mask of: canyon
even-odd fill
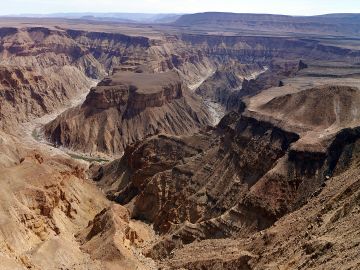
[[[0,18],[0,256],[3,269],[298,269],[358,269],[360,265],[359,189],[360,97],[360,45],[357,26],[358,16],[338,14],[305,18],[286,16],[224,13],[206,13],[178,16],[174,21],[156,24],[79,18]]]

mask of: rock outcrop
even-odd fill
[[[353,236],[360,232],[358,224],[360,213],[358,206],[359,186],[359,170],[358,166],[359,158],[355,150],[348,167],[345,171],[338,171],[337,175],[330,178],[310,196],[305,205],[298,210],[282,218],[269,228],[246,238],[238,239],[210,240],[192,243],[181,249],[175,249],[167,261],[163,261],[159,266],[165,269],[179,269],[183,268],[194,269],[200,269],[204,266],[208,269],[238,269],[242,267],[246,269],[315,269],[332,268],[336,269],[340,266],[345,269],[357,268],[360,262],[358,238]],[[357,141],[352,149],[357,149],[359,141]],[[267,193],[271,193],[268,189]]]
[[[87,224],[101,209],[106,207],[108,203],[96,187],[85,179],[84,168],[70,160],[49,157],[38,151],[23,151],[17,164],[0,168],[1,172],[1,195],[0,210],[1,216],[0,251],[3,269],[24,269],[28,268],[41,269],[52,269],[62,267],[66,268],[75,265],[85,268],[89,265],[89,255],[81,250],[73,235],[77,233],[81,228],[85,228]],[[87,269],[98,269],[95,261],[92,267]],[[62,260],[64,256],[68,260]]]
[[[116,204],[114,204],[109,207],[105,208],[95,216],[95,218],[89,222],[88,226],[76,236],[81,245],[81,250],[89,254],[94,261],[101,261],[101,264],[104,269],[156,269],[155,262],[148,258],[145,258],[140,252],[136,253],[136,249],[146,244],[154,237],[151,232],[151,229],[144,224],[130,220],[128,209]]]

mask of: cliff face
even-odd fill
[[[242,98],[254,96],[260,92],[275,86],[279,86],[282,82],[281,80],[286,78],[293,77],[299,71],[304,68],[302,61],[287,61],[283,62],[274,60],[268,63],[267,66],[261,66],[261,64],[248,64],[244,65],[232,63],[221,65],[213,75],[208,78],[196,89],[195,93],[204,98],[220,104],[229,111],[230,110],[236,110],[241,102]]]
[[[359,219],[359,213],[356,199],[359,194],[359,170],[358,166],[359,158],[358,154],[359,140],[356,129],[349,129],[341,132],[333,138],[332,142],[325,153],[305,152],[290,152],[290,157],[282,158],[276,165],[265,177],[252,187],[250,191],[251,201],[256,203],[256,195],[258,201],[268,205],[282,204],[285,211],[289,205],[293,205],[293,199],[297,198],[298,202],[291,213],[284,216],[277,221],[270,227],[249,237],[219,240],[219,239],[194,242],[183,247],[178,242],[178,237],[165,239],[163,244],[148,253],[152,256],[156,256],[174,248],[167,260],[160,264],[166,269],[179,269],[184,268],[197,269],[201,267],[212,269],[247,269],[306,268],[336,268],[340,266],[351,267],[359,263],[357,239],[352,236],[358,233],[360,229],[356,224]],[[331,174],[326,170],[330,168],[334,169]],[[238,220],[239,216],[234,216],[233,220]],[[348,258],[349,254],[353,257]]]
[[[267,67],[264,67],[259,64],[237,64],[234,60],[234,62],[229,63],[219,66],[215,72],[208,78],[196,89],[195,93],[204,98],[211,101],[219,103],[226,107],[226,105],[228,102],[229,98],[233,92],[241,90],[244,81],[252,79],[256,79],[262,72],[266,71]]]
[[[220,62],[225,62],[231,59],[236,59],[243,64],[256,62],[263,63],[276,59],[296,60],[301,59],[341,59],[355,57],[359,57],[359,52],[355,50],[323,44],[316,40],[308,39],[296,39],[285,37],[251,36],[232,36],[210,35],[182,34],[177,38],[188,46],[190,45],[195,48],[202,51],[206,56],[210,56]]]
[[[31,68],[27,68],[2,66],[0,69],[0,116],[1,114],[0,128],[5,131],[13,131],[19,122],[23,122],[33,117],[39,117],[54,110],[66,104],[73,98],[80,93],[85,92],[92,84],[91,80],[75,67],[69,66],[63,67],[55,73],[51,72],[39,72]]]
[[[360,117],[356,108],[359,101],[360,91],[356,87],[336,86],[327,85],[310,89],[293,94],[289,94],[274,98],[260,107],[261,111],[270,115],[271,114],[273,118],[286,120],[286,122],[290,122],[303,128],[314,130],[334,130],[337,128],[348,126],[350,127],[355,125],[359,121]]]
[[[210,117],[199,99],[190,94],[175,72],[170,72],[154,74],[148,73],[119,72],[99,83],[97,87],[93,88],[82,105],[66,112],[45,127],[45,133],[56,145],[63,145],[80,151],[94,153],[103,152],[109,154],[121,154],[126,145],[141,140],[147,136],[162,132],[177,135],[192,134],[209,123]]]

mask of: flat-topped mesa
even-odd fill
[[[210,123],[210,116],[200,99],[191,94],[176,72],[172,71],[163,73],[133,72],[125,72],[118,72],[99,83],[97,87],[92,88],[85,101],[81,106],[68,110],[53,121],[45,126],[45,134],[53,143],[71,148],[80,151],[93,154],[105,153],[111,155],[120,155],[127,145],[143,139],[147,136],[162,133],[178,135],[192,134]]]
[[[272,114],[274,118],[289,122],[307,129],[316,130],[322,130],[331,128],[335,131],[340,129],[357,125],[360,121],[360,115],[357,109],[357,105],[360,100],[360,90],[354,87],[333,85],[326,85],[317,87],[294,93],[289,94],[274,98],[268,102],[260,106],[260,110],[268,114]]]
[[[293,149],[300,151],[324,152],[329,146],[336,134],[343,129],[350,128],[354,128],[360,126],[360,115],[356,106],[360,101],[360,93],[359,89],[355,87],[336,85],[323,85],[301,91],[273,97],[272,99],[267,100],[260,94],[251,105],[247,114],[262,120],[269,121],[281,127],[299,134],[301,138],[298,142],[293,145]]]
[[[174,72],[169,72],[156,74],[146,73],[123,72],[119,72],[110,77],[106,78],[99,83],[97,87],[92,89],[84,102],[83,107],[89,107],[99,109],[107,109],[111,107],[116,107],[120,110],[122,110],[124,105],[127,104],[125,115],[140,112],[150,107],[160,107],[173,100],[183,97],[182,90],[183,86],[178,75]]]

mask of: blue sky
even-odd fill
[[[10,14],[39,13],[43,14],[61,12],[128,12],[151,13],[188,13],[210,11],[227,11],[232,12],[267,13],[297,15],[309,15],[331,13],[360,13],[360,0],[0,0],[0,15]]]

